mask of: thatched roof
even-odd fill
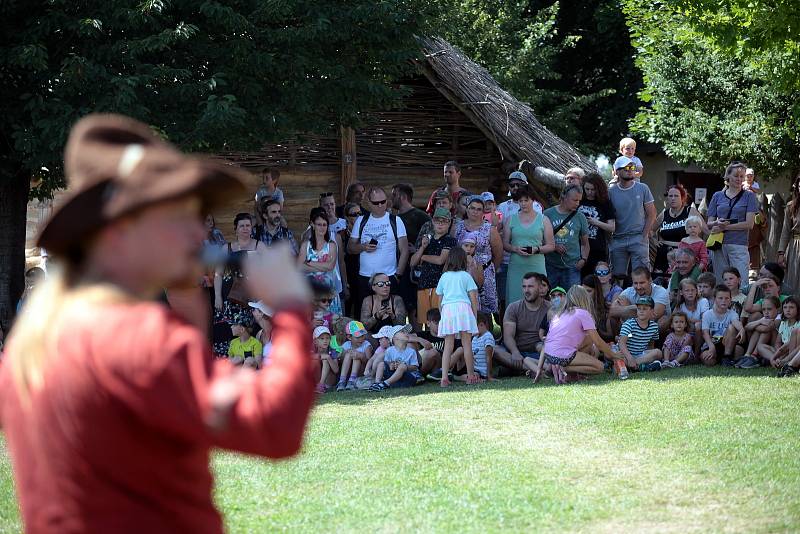
[[[419,38],[424,54],[424,61],[418,62],[420,70],[438,90],[491,139],[500,151],[504,159],[511,161],[529,160],[536,169],[536,179],[553,187],[560,187],[562,183],[556,173],[562,174],[571,167],[578,166],[586,170],[596,170],[595,164],[571,145],[551,132],[538,121],[531,108],[518,100],[502,88],[486,69],[473,61],[457,48],[441,38],[433,37]]]

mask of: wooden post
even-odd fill
[[[345,194],[348,186],[357,180],[356,142],[354,129],[347,127],[341,127],[341,169],[340,196],[343,203],[345,200]]]

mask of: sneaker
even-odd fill
[[[733,359],[729,356],[727,357],[723,357],[721,361],[721,365],[724,367],[734,367],[735,363]]]
[[[345,387],[345,390],[349,391],[357,389],[356,384],[356,379],[357,378],[351,377],[348,381]]]
[[[375,383],[370,386],[369,390],[372,391],[381,391],[385,390],[389,388],[389,385],[384,381],[376,383]]]
[[[344,381],[340,381],[337,385],[336,387],[336,391],[338,392],[345,391],[346,387],[346,383]]]
[[[793,367],[786,363],[781,369],[778,374],[779,377],[789,377],[793,376],[799,372],[798,368]]]
[[[374,384],[374,380],[368,376],[361,376],[356,381],[356,389],[361,390],[368,390]]]
[[[677,366],[677,361],[666,361],[661,363],[662,367],[663,368],[673,368]]]
[[[751,356],[746,356],[738,361],[736,365],[738,368],[745,369],[750,369],[760,367],[760,365],[757,359]]]
[[[662,369],[662,365],[660,361],[654,361],[645,365],[645,371],[650,372],[658,371]]]
[[[441,381],[442,375],[442,369],[441,368],[434,370],[428,374],[426,378],[431,381]]]

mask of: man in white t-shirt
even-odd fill
[[[348,251],[352,254],[359,254],[359,270],[358,293],[355,297],[355,316],[359,317],[362,300],[372,292],[368,282],[375,273],[382,273],[392,278],[392,289],[395,294],[398,277],[402,275],[407,267],[409,258],[407,234],[402,219],[387,212],[388,197],[384,189],[377,187],[372,187],[367,195],[370,214],[356,218],[348,245]]]
[[[514,194],[521,185],[528,184],[528,178],[522,171],[513,171],[507,178],[508,185],[511,198],[499,204],[497,209],[501,214],[501,220],[498,226],[498,231],[502,236],[503,226],[509,220],[511,216],[519,212],[520,207],[517,201],[513,199]],[[511,303],[505,303],[507,273],[510,259],[510,252],[504,252],[502,262],[496,273],[496,280],[497,294],[503,304],[499,310],[505,310],[507,304]],[[533,200],[533,210],[540,215],[543,211],[543,207],[538,201]]]
[[[669,329],[669,319],[671,312],[669,294],[666,289],[652,282],[650,271],[644,267],[638,267],[632,271],[632,286],[622,291],[612,303],[608,314],[612,320],[612,331],[619,331],[622,322],[629,318],[636,316],[637,309],[636,302],[639,297],[648,296],[652,298],[655,304],[653,310],[652,319],[658,322],[660,331],[662,335]]]

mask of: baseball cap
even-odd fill
[[[450,220],[452,217],[451,211],[445,208],[438,208],[434,211],[433,216],[433,218],[441,218]]]
[[[367,334],[367,331],[362,322],[356,321],[350,321],[346,327],[346,333],[356,337]]]
[[[652,297],[645,295],[637,298],[636,303],[637,306],[641,305],[648,306],[652,308],[654,307],[654,301]]]
[[[252,308],[257,309],[267,316],[272,317],[274,313],[272,309],[267,306],[261,301],[256,301],[254,302],[248,302],[248,305]]]
[[[387,325],[380,328],[378,332],[373,335],[374,340],[375,339],[387,338],[391,339],[391,335],[392,325]]]
[[[553,288],[552,288],[549,294],[552,295],[556,292],[561,292],[562,294],[566,294],[566,292],[562,287],[558,286],[557,286]]]
[[[252,328],[253,324],[253,318],[251,313],[247,310],[243,310],[232,317],[231,322],[232,325],[240,325],[246,328]]]
[[[521,181],[525,183],[528,183],[528,179],[527,177],[523,172],[519,171],[515,171],[511,173],[510,173],[507,179],[507,181],[517,180]]]
[[[324,326],[319,326],[314,329],[313,334],[313,338],[316,339],[322,335],[325,334],[331,335],[331,333],[328,327]]]
[[[494,195],[490,192],[486,191],[488,192],[482,192],[480,196],[484,202],[495,202]]]
[[[615,160],[614,165],[614,170],[617,170],[626,167],[630,165],[635,165],[634,160],[625,156],[620,156]]]

